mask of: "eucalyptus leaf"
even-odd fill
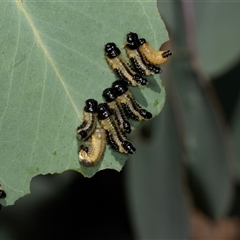
[[[2,2],[0,11],[1,33],[0,44],[1,48],[0,63],[1,80],[0,123],[1,164],[0,171],[0,182],[7,194],[7,198],[0,202],[4,205],[13,204],[15,200],[29,192],[29,183],[34,175],[52,173],[60,173],[66,170],[71,169],[78,171],[87,177],[93,176],[97,171],[109,168],[120,171],[128,157],[124,154],[116,153],[107,146],[105,153],[101,162],[94,167],[88,168],[80,165],[78,159],[78,150],[80,143],[76,138],[76,128],[82,120],[84,103],[87,98],[94,98],[99,102],[103,101],[101,94],[116,78],[109,68],[104,58],[104,45],[108,42],[114,42],[121,48],[125,41],[125,35],[130,31],[136,32],[141,36],[146,38],[154,48],[158,48],[168,37],[165,27],[159,15],[155,1],[122,2],[118,1],[60,1],[22,1],[18,0],[13,2]],[[149,78],[150,84],[146,87],[132,89],[137,101],[156,116],[162,109],[165,98],[165,91],[160,79]]]

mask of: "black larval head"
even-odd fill
[[[84,108],[84,111],[92,113],[96,113],[97,112],[98,102],[96,100],[92,99],[88,99],[87,101],[86,99],[86,104]]]
[[[139,39],[140,46],[141,45],[142,45],[146,43],[146,39],[143,38]]]
[[[105,102],[111,102],[115,100],[117,96],[113,88],[108,88],[104,90],[102,94],[103,98],[107,101]]]
[[[127,47],[132,50],[136,49],[138,48],[140,44],[139,39],[137,34],[132,32],[129,32],[126,37],[127,43]]]
[[[121,96],[123,94],[128,91],[128,87],[127,87],[126,83],[121,80],[118,80],[112,83],[112,87],[114,90],[117,96]]]
[[[99,120],[103,120],[111,116],[112,112],[111,114],[111,111],[106,103],[102,103],[98,105],[98,111],[97,109],[98,114],[98,118]]]
[[[115,43],[107,43],[105,46],[105,52],[108,57],[111,58],[111,59],[116,57],[121,54],[121,52],[119,48],[117,47]]]

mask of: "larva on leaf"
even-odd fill
[[[122,104],[124,110],[128,117],[136,121],[147,120],[145,119],[150,119],[152,118],[152,114],[146,110],[144,109],[137,103],[132,94],[128,88],[122,81],[118,80],[114,82],[113,81],[112,88],[114,89],[117,96],[117,101]]]
[[[79,155],[79,159],[80,163],[86,166],[93,166],[97,164],[101,158],[105,149],[106,143],[106,133],[104,129],[100,128],[96,128],[95,130],[89,139],[88,145],[81,145],[80,148]]]
[[[124,59],[121,54],[121,50],[117,47],[115,43],[107,43],[105,46],[105,57],[109,65],[116,74],[124,81],[129,85],[132,86],[145,85],[148,83],[147,79],[143,78],[142,75],[139,74],[134,71]]]
[[[101,127],[106,130],[107,138],[108,143],[109,143],[114,150],[120,152],[120,153],[133,154],[137,151],[127,139],[126,135],[123,132],[119,127],[116,122],[113,114],[106,103],[100,103],[98,107],[98,119]]]
[[[124,132],[129,134],[131,131],[131,126],[126,116],[121,104],[116,100],[117,96],[113,88],[108,88],[104,90],[102,94],[103,97],[107,103],[110,109],[112,109],[113,113],[114,113],[115,119],[117,122],[117,123]]]
[[[134,38],[135,35],[131,33],[130,32],[127,36],[128,43],[124,46],[126,53],[131,62],[137,71],[138,72],[142,75],[150,75],[157,74],[162,72],[160,68],[151,63],[147,61],[145,57],[140,53],[139,48],[140,43],[138,38]]]
[[[126,45],[131,49],[138,49],[141,55],[145,58],[147,62],[154,65],[158,65],[162,64],[172,55],[172,51],[168,50],[162,51],[155,51],[150,45],[144,38],[139,39],[137,34],[132,32],[131,32],[127,34],[127,43]]]
[[[88,99],[87,101],[86,99],[86,104],[84,108],[84,112],[83,121],[81,125],[77,127],[77,131],[76,129],[77,134],[77,138],[81,140],[86,141],[92,134],[95,130],[97,122],[97,110],[98,104],[96,100],[92,99]]]
[[[146,59],[141,55],[140,55],[138,50],[130,50],[125,44],[125,47],[126,53],[131,62],[135,68],[137,72],[138,72],[142,75],[149,75],[158,74],[162,72],[162,70],[158,67],[146,61]]]

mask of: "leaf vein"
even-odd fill
[[[38,44],[42,49],[54,71],[57,76],[57,77],[66,93],[66,94],[70,101],[78,117],[80,118],[80,113],[75,103],[70,94],[64,79],[60,73],[60,72],[55,63],[50,53],[45,45],[42,40],[40,36],[39,32],[35,26],[30,15],[28,13],[25,8],[21,7],[21,9],[27,20],[34,34],[36,41]],[[19,3],[19,1],[17,0],[18,5]]]

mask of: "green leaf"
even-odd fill
[[[124,44],[126,32],[133,31],[144,37],[157,49],[168,38],[166,30],[157,10],[156,2],[149,1],[128,2],[110,1],[106,2],[86,1],[63,2],[55,1],[22,1],[18,0],[14,2],[2,2],[0,11],[1,31],[0,45],[1,49],[1,71],[0,132],[1,156],[0,181],[7,194],[7,198],[1,201],[2,205],[13,204],[15,200],[29,192],[29,183],[32,177],[39,174],[54,173],[60,173],[69,169],[77,170],[87,177],[93,176],[97,171],[109,168],[120,171],[129,156],[112,151],[109,147],[107,147],[102,161],[95,167],[87,168],[80,165],[78,161],[78,147],[81,143],[76,140],[76,128],[82,120],[82,111],[86,99],[94,98],[99,102],[103,101],[100,93],[116,79],[105,62],[103,49],[106,42],[114,42],[120,47]],[[165,97],[165,91],[160,80],[151,77],[149,87],[133,89],[133,93],[140,104],[156,115],[160,112],[163,106]]]

